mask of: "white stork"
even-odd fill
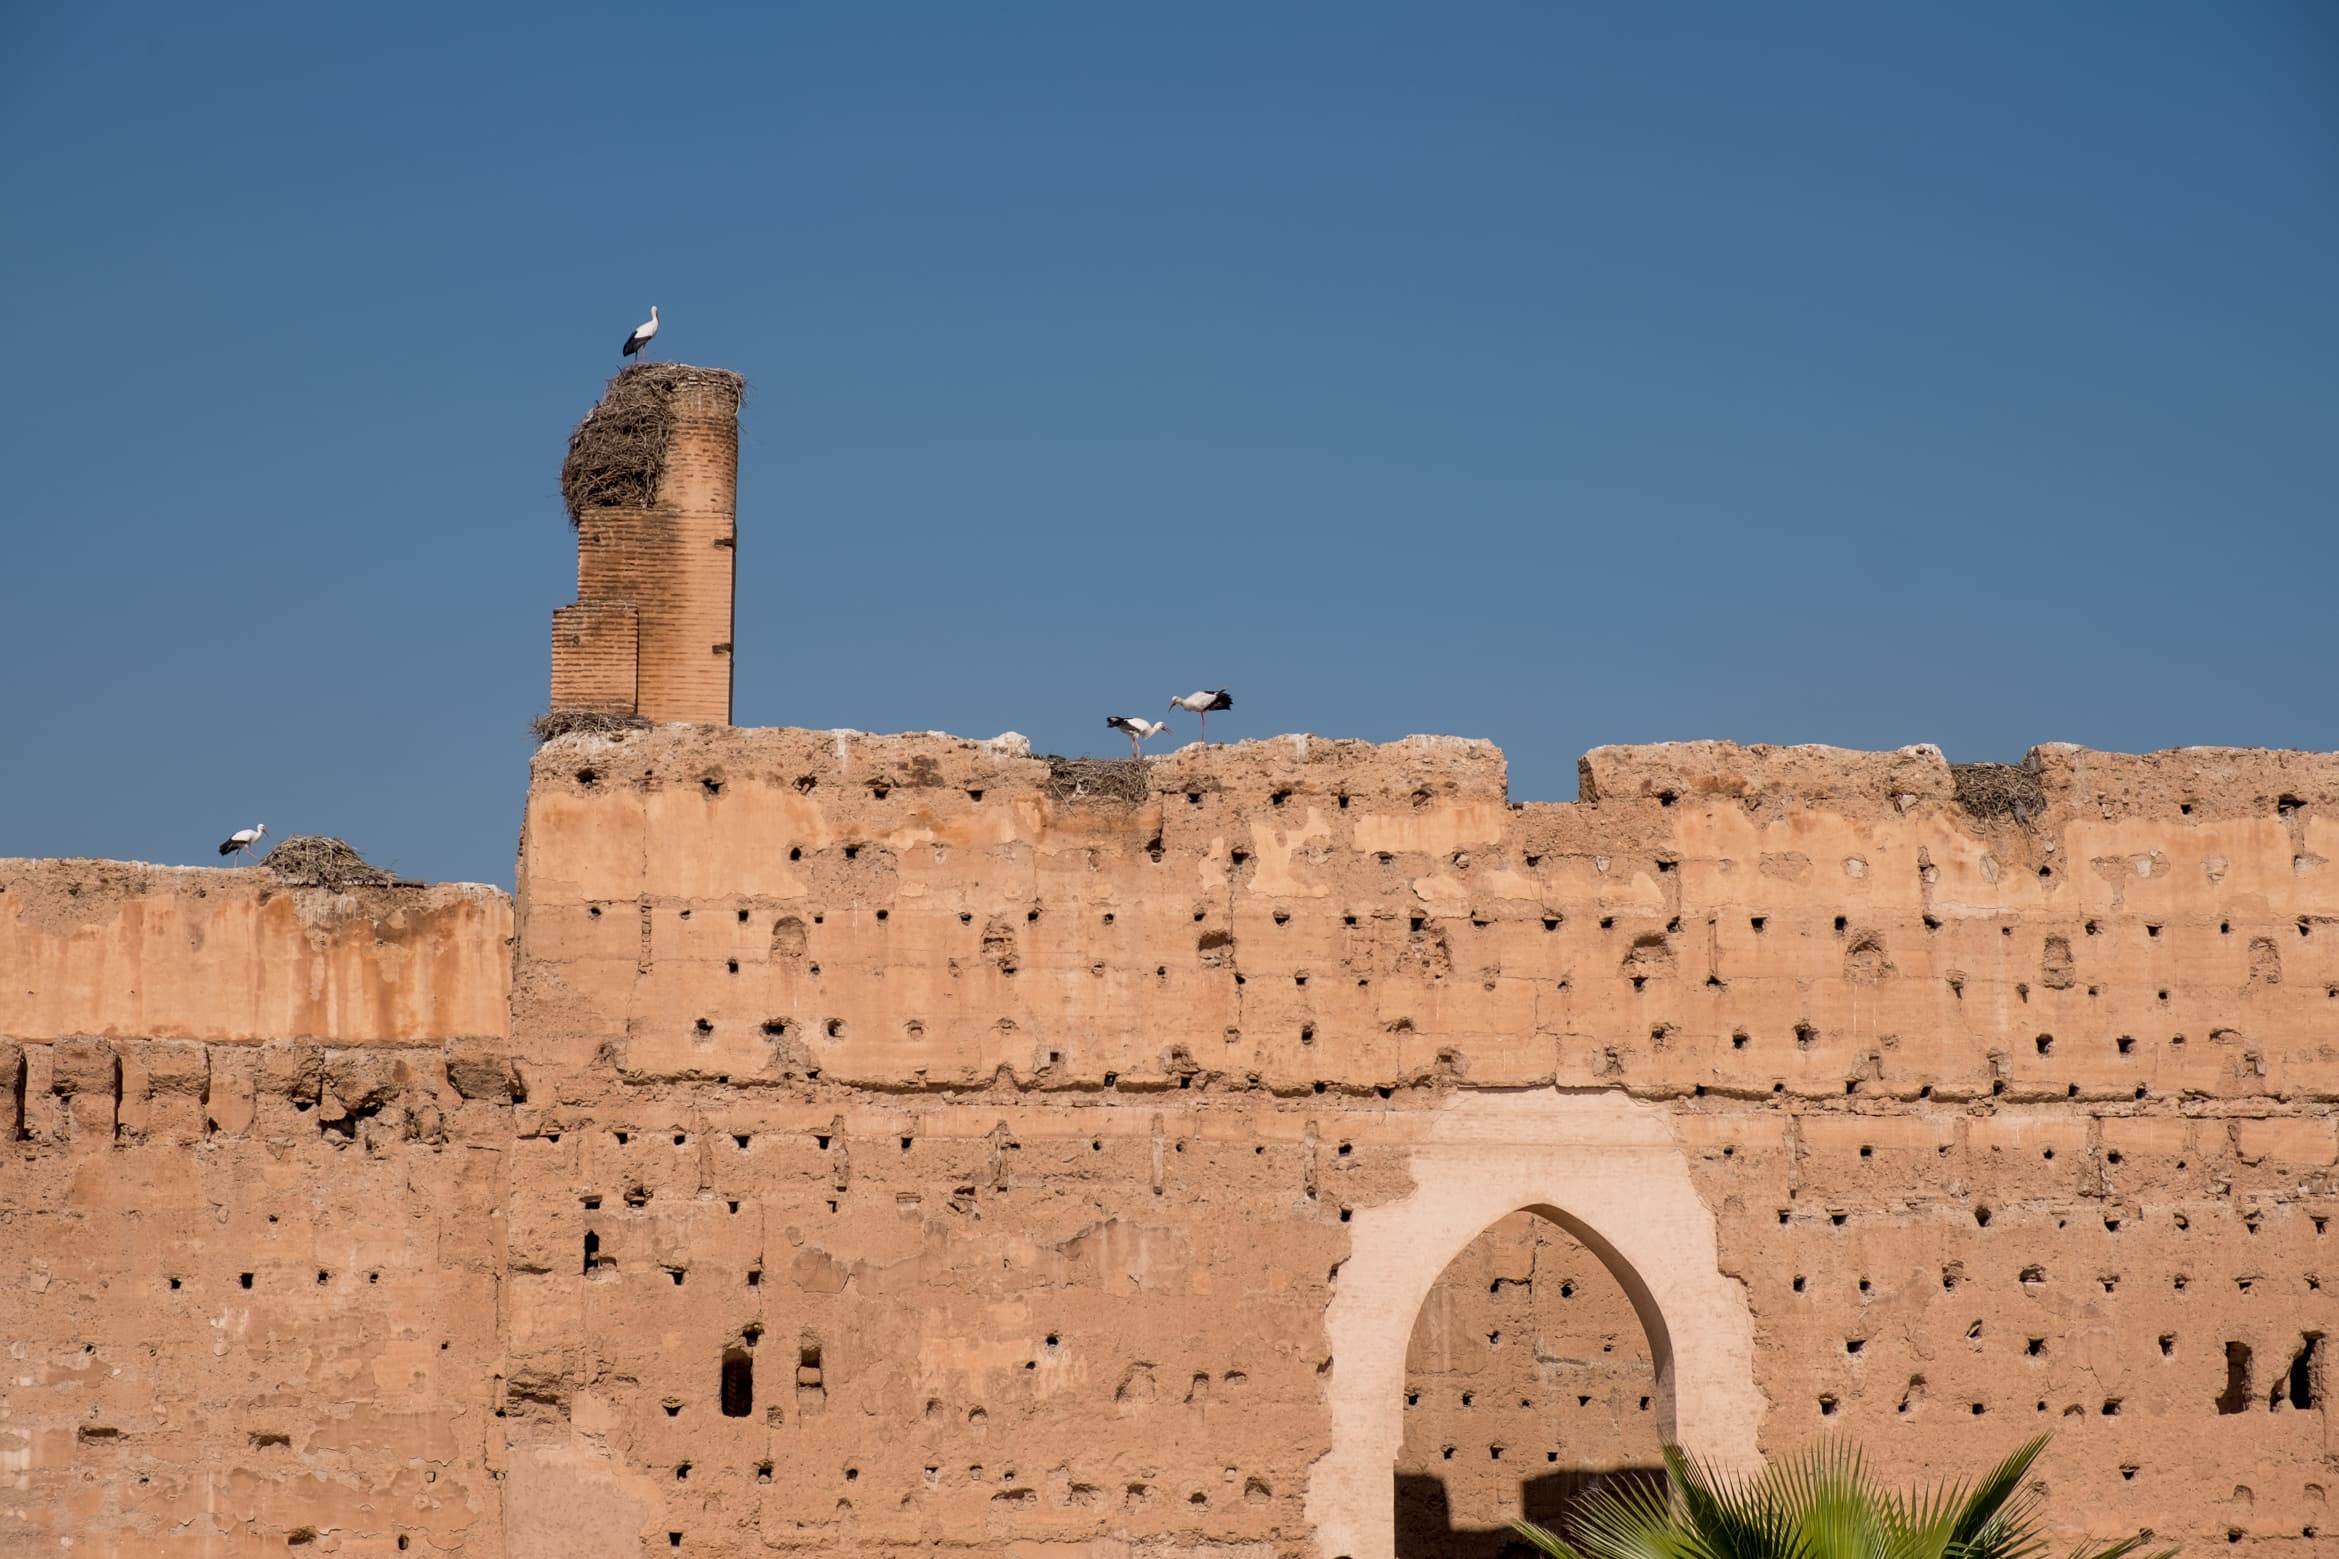
[[[660,325],[657,305],[653,305],[648,320],[634,328],[623,344],[622,355],[630,358],[639,353],[645,353],[643,360],[647,361],[646,348],[658,332]]]
[[[1229,692],[1224,688],[1217,690],[1201,690],[1170,701],[1169,708],[1175,710],[1181,709],[1199,715],[1201,719],[1201,740],[1207,744],[1207,712],[1232,709],[1232,701]]]
[[[219,846],[220,856],[242,855],[251,850],[267,832],[266,824],[258,824],[250,828],[238,830]]]
[[[1164,733],[1169,729],[1166,722],[1152,722],[1141,717],[1109,716],[1106,722],[1109,727],[1127,733],[1131,739],[1133,759],[1142,756],[1140,743],[1144,740]]]

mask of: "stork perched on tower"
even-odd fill
[[[1209,712],[1232,709],[1232,701],[1229,692],[1224,688],[1217,690],[1201,690],[1170,701],[1169,708],[1179,709],[1198,714],[1201,720],[1201,740],[1207,744],[1207,716]]]
[[[634,328],[623,344],[622,355],[630,358],[639,353],[643,354],[643,361],[648,361],[645,349],[658,332],[660,325],[657,305],[653,305],[648,320]]]
[[[265,824],[260,824],[235,832],[218,847],[220,856],[242,855],[250,851],[268,831]]]
[[[1108,726],[1129,735],[1132,743],[1132,759],[1142,757],[1141,741],[1165,733],[1168,729],[1166,722],[1153,722],[1140,717],[1110,716],[1106,722]]]

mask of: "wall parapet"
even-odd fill
[[[1997,804],[1927,748],[1884,755],[1707,743],[1596,750],[1585,802],[1511,804],[1499,751],[1483,743],[1414,739],[1385,746],[1294,737],[1183,750],[1129,765],[1122,785],[1091,784],[1100,770],[944,736],[664,727],[619,739],[563,738],[537,754],[521,868],[523,1046],[567,1066],[601,1058],[631,1078],[822,1076],[868,1087],[1185,1088],[1216,1083],[1294,1093],[1412,1086],[1613,1086],[1658,1099],[1692,1094],[2122,1100],[2237,1091],[2277,1098],[2339,1097],[2339,1065],[2309,1036],[2339,978],[2339,930],[2311,935],[2339,912],[2339,756],[2197,750],[2133,758],[2041,747],[2025,767],[2042,807]]]
[[[111,860],[0,860],[0,1034],[31,1042],[83,1037],[243,1043],[301,1038],[341,1046],[408,1045],[464,1036],[503,1038],[509,1023],[511,900],[496,888],[470,884],[334,889],[285,886],[266,868],[177,868]]]

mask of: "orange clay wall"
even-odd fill
[[[461,889],[279,909],[244,873],[198,873],[217,905],[154,935],[156,884],[56,919],[75,862],[5,867],[1,1222],[0,1553],[453,1553],[475,1556],[931,1552],[1317,1556],[1497,1552],[1500,1521],[1596,1474],[1647,1465],[1659,1436],[1694,1425],[1725,1458],[1850,1432],[1887,1476],[1971,1471],[2042,1429],[2058,1434],[2039,1470],[2059,1537],[2153,1529],[2200,1552],[2307,1554],[2327,1549],[2339,1072],[2339,757],[2209,749],[2140,757],[2041,748],[2034,774],[1955,773],[1934,754],[1685,746],[1594,751],[1576,804],[1514,806],[1494,748],[1453,740],[1248,742],[1127,765],[1063,765],[943,737],[664,727],[542,747],[525,816],[507,1033],[479,1016],[500,999],[501,899]],[[1506,1207],[1412,1253],[1366,1237],[1405,1209],[1467,1204],[1439,1145],[1474,1133],[1496,1156],[1574,1153],[1532,1196],[1593,1240]],[[1387,1392],[1335,1414],[1370,1362],[1340,1338],[1394,1338]],[[1650,1248],[1632,1200],[1646,1178],[1649,1228],[1696,1228],[1704,1245]],[[258,952],[203,966],[230,923]],[[1357,1481],[1358,1436],[1390,1450]]]
[[[314,1542],[355,1553],[441,1552],[501,1520],[480,1405],[500,1348],[495,1315],[515,1079],[508,1057],[511,902],[482,887],[285,889],[265,870],[182,870],[106,862],[0,860],[0,1444],[0,1554],[199,1555],[284,1552]]]

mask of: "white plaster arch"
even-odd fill
[[[1753,1469],[1763,1400],[1754,1379],[1753,1323],[1744,1285],[1720,1270],[1714,1219],[1696,1189],[1667,1111],[1619,1093],[1463,1094],[1424,1119],[1410,1157],[1414,1190],[1403,1200],[1353,1213],[1352,1246],[1326,1319],[1333,1361],[1327,1392],[1332,1447],[1311,1469],[1306,1510],[1324,1559],[1393,1559],[1393,1470],[1402,1440],[1401,1409],[1406,1353],[1419,1308],[1446,1266],[1492,1223],[1523,1208],[1553,1219],[1600,1257],[1631,1298],[1648,1336],[1656,1372],[1659,1434],[1726,1468]]]

